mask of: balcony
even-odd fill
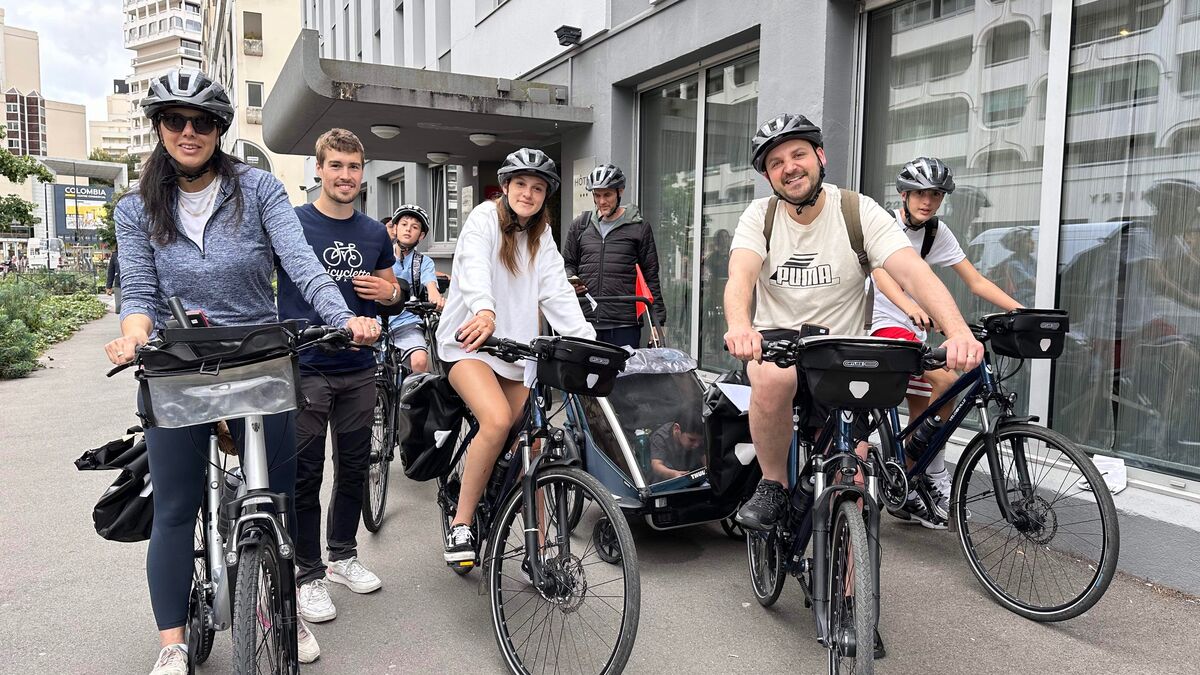
[[[263,41],[260,39],[247,38],[243,40],[243,51],[245,55],[259,57],[263,56]]]

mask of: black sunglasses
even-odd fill
[[[156,119],[172,132],[177,133],[182,133],[190,121],[195,134],[206,135],[218,128],[219,123],[217,119],[211,115],[189,116],[176,113],[162,113]]]

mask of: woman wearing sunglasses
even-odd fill
[[[372,342],[379,334],[374,319],[354,317],[307,242],[282,184],[271,174],[246,166],[220,149],[220,138],[233,121],[234,110],[223,87],[195,69],[174,69],[152,81],[141,105],[160,139],[142,169],[139,185],[117,204],[115,215],[122,286],[121,337],[105,345],[107,356],[115,365],[132,361],[138,348],[171,317],[166,300],[177,295],[188,310],[201,309],[216,326],[277,322],[277,312],[271,278],[277,260],[328,324],[351,329],[356,342]],[[204,485],[209,429],[202,426],[176,429],[148,428],[146,434],[154,499],[154,517],[147,558],[147,578],[162,649],[151,675],[186,675],[188,663],[184,634],[193,564],[193,536]],[[292,496],[296,477],[294,422],[291,412],[265,417],[270,490]],[[298,632],[300,661],[309,663],[320,654],[315,640],[301,621]]]

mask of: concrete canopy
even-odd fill
[[[125,163],[120,163],[53,157],[43,157],[38,160],[57,175],[75,176],[82,178],[94,178],[108,181],[112,183],[118,188],[124,187],[127,182],[128,167]]]
[[[311,155],[318,135],[333,127],[347,128],[362,138],[369,159],[428,163],[427,152],[449,153],[451,164],[464,164],[500,160],[511,151],[522,146],[542,147],[559,142],[564,132],[592,124],[592,109],[566,106],[567,92],[565,86],[366,63],[325,59],[319,56],[319,33],[314,30],[302,30],[263,109],[263,138],[269,148],[276,153]],[[393,139],[382,139],[370,131],[372,125],[394,125],[401,130]],[[476,132],[496,135],[497,141],[486,148],[473,144],[467,136]]]

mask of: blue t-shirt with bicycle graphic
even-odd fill
[[[349,309],[357,316],[374,317],[376,313],[375,301],[363,300],[355,292],[352,280],[355,276],[369,275],[375,271],[391,268],[396,263],[391,243],[383,224],[357,211],[348,219],[335,219],[324,215],[310,203],[295,208],[306,238],[325,270],[338,285]],[[348,372],[374,367],[374,356],[370,350],[344,350],[330,355],[316,348],[301,353],[301,363],[326,373]],[[280,319],[308,320],[311,325],[321,325],[322,321],[278,263],[278,307]]]

